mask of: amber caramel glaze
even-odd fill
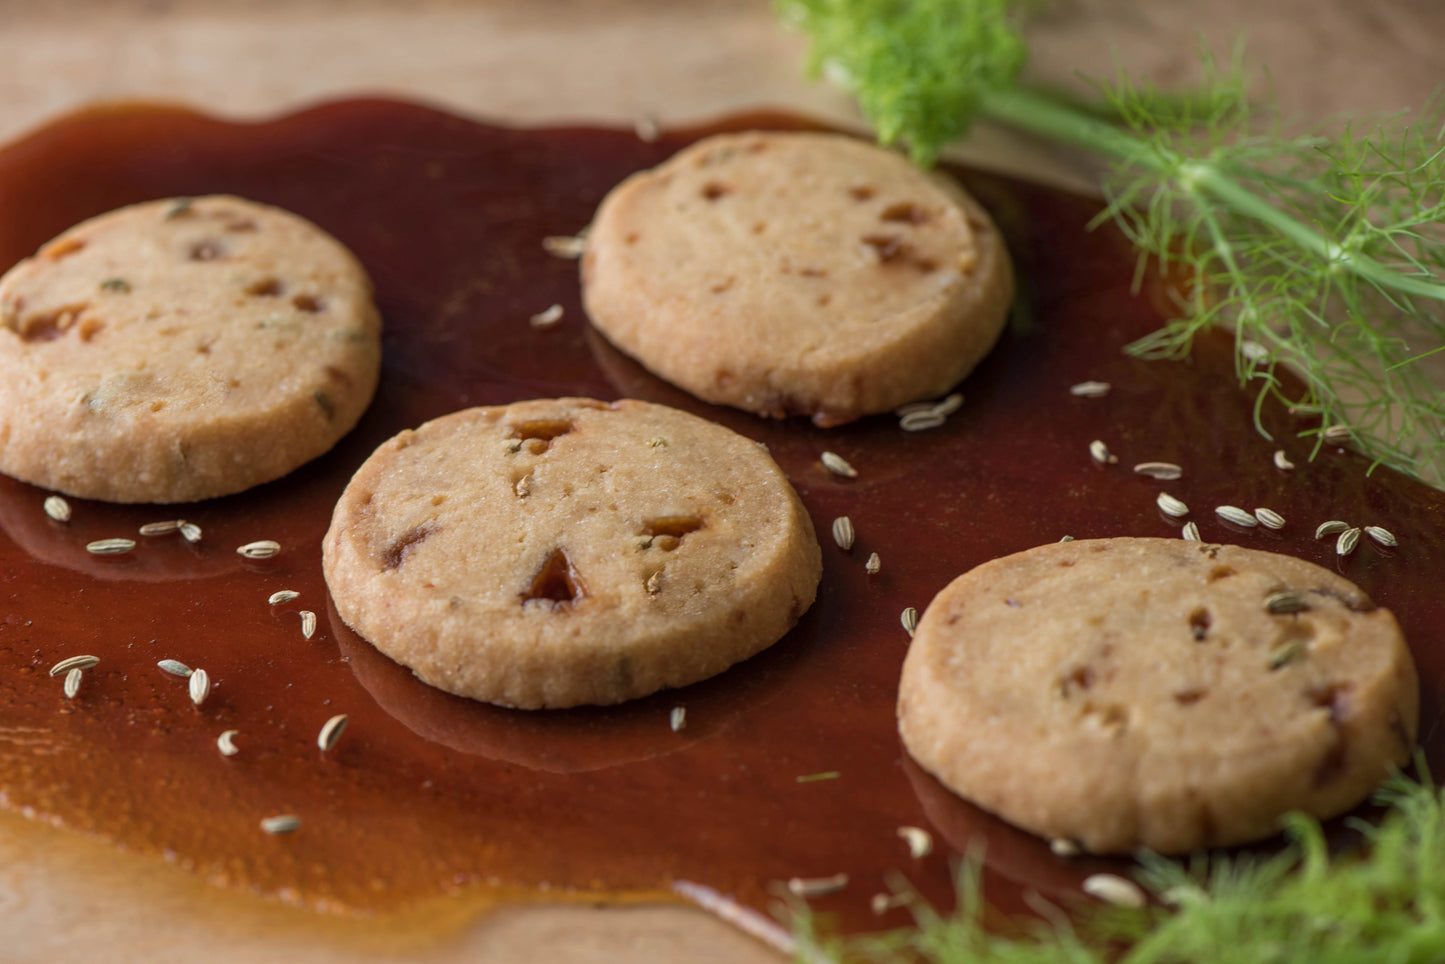
[[[630,131],[498,129],[404,103],[339,102],[263,124],[229,124],[183,111],[140,107],[94,112],[58,122],[0,153],[0,267],[11,264],[72,223],[115,206],[158,196],[228,192],[283,206],[312,219],[352,247],[373,275],[386,325],[384,371],[378,397],[358,428],[331,453],[284,479],[236,497],[165,510],[76,502],[69,525],[45,517],[41,490],[0,478],[0,782],[5,806],[180,863],[205,879],[323,909],[386,913],[451,892],[497,887],[619,894],[664,893],[677,881],[698,882],[761,909],[784,879],[849,873],[848,888],[812,903],[850,931],[905,923],[905,911],[873,916],[868,900],[898,870],[933,901],[949,904],[957,853],[986,839],[988,894],[1005,910],[1021,909],[1024,888],[1067,899],[1087,872],[1123,864],[1058,859],[1040,842],[955,799],[903,757],[894,727],[895,686],[908,641],[898,618],[972,565],[1064,536],[1177,535],[1180,525],[1155,508],[1161,487],[1187,501],[1206,539],[1277,550],[1338,568],[1398,615],[1415,650],[1425,691],[1422,729],[1439,772],[1445,612],[1445,496],[1334,448],[1310,462],[1305,423],[1267,405],[1262,418],[1278,443],[1259,436],[1222,340],[1205,340],[1187,363],[1131,361],[1121,348],[1160,322],[1150,299],[1130,293],[1132,259],[1112,231],[1085,232],[1094,204],[999,178],[962,174],[1007,234],[1021,280],[1023,319],[961,388],[968,400],[942,429],[906,434],[887,416],[829,431],[702,405],[647,374],[588,329],[579,302],[576,264],[544,253],[542,237],[578,232],[613,183],[666,157],[700,131],[643,144]],[[526,713],[500,710],[432,691],[346,630],[327,603],[319,549],[335,498],[364,457],[390,434],[457,408],[551,395],[646,398],[697,412],[766,443],[799,490],[821,532],[846,513],[858,532],[851,553],[826,542],[819,602],[780,645],[711,681],[609,710]],[[88,557],[83,544],[179,513],[204,529],[198,546],[158,536],[121,558]],[[1328,517],[1385,525],[1401,538],[1392,552],[1365,540],[1347,561],[1312,533]],[[1289,521],[1282,531],[1234,529],[1209,511],[1220,503],[1274,508]],[[214,686],[203,706],[192,707],[185,682],[155,668],[164,657],[207,669]],[[69,702],[48,667],[78,652],[101,657]],[[933,830],[939,846],[915,861],[895,832],[903,824]],[[1146,459],[1179,462],[1184,479],[1163,485],[1129,471]],[[315,746],[321,724],[344,711],[351,724],[332,753]],[[262,538],[285,547],[275,559],[247,562],[233,547]],[[817,459],[831,448],[859,470],[854,481],[828,474]],[[296,813],[301,828],[286,837],[261,832],[262,817]],[[1113,384],[1106,398],[1073,398],[1068,386],[1091,378]],[[538,329],[527,319],[555,302],[566,310],[561,323]],[[785,116],[751,116],[721,126],[800,126]],[[1092,462],[1090,440],[1105,440],[1119,464]],[[302,639],[299,610],[321,616],[314,639]],[[216,736],[236,728],[237,755],[218,753]],[[1270,463],[1278,445],[1300,466],[1286,474]],[[301,598],[269,607],[268,595],[289,587]],[[668,726],[674,705],[688,710],[680,733]],[[868,577],[863,562],[876,550],[883,571]]]

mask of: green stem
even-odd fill
[[[1300,222],[1207,161],[1191,160],[1165,155],[1153,145],[1117,127],[1045,97],[1016,87],[991,90],[981,98],[982,112],[996,121],[1108,156],[1124,164],[1143,168],[1163,178],[1180,182],[1194,192],[1210,196],[1232,210],[1267,225],[1303,248],[1350,272],[1376,287],[1393,289],[1404,294],[1445,301],[1445,285],[1427,278],[1404,274],[1362,254],[1341,250],[1308,225]]]

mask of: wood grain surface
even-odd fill
[[[380,93],[422,100],[474,117],[527,124],[582,121],[625,125],[644,115],[666,124],[704,120],[742,107],[787,106],[852,126],[861,124],[844,96],[799,78],[802,41],[778,29],[766,0],[473,0],[282,0],[179,2],[160,0],[0,0],[0,140],[9,140],[61,113],[101,100],[178,101],[223,116],[262,117],[328,98]],[[779,961],[781,955],[704,912],[683,905],[506,904],[485,915],[477,905],[442,905],[402,921],[336,921],[214,889],[165,864],[116,853],[103,844],[0,811],[0,959],[13,962],[147,961],[448,962],[633,962],[678,960],[748,964]],[[1349,0],[1059,0],[1042,5],[1034,21],[1034,79],[1082,90],[1076,71],[1105,76],[1121,64],[1165,86],[1189,80],[1200,41],[1224,51],[1243,32],[1254,60],[1268,64],[1286,115],[1321,117],[1342,110],[1395,111],[1422,104],[1445,73],[1439,42],[1445,9],[1431,0],[1360,3]],[[1085,189],[1091,182],[1076,161],[1000,131],[980,130],[962,152],[974,162]]]

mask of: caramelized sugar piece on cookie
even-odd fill
[[[356,473],[337,506],[322,548],[326,578],[341,617],[357,632],[431,685],[465,696],[523,709],[616,703],[711,676],[777,642],[812,603],[821,571],[821,554],[810,519],[784,475],[761,446],[718,425],[676,410],[642,402],[557,399],[459,411],[400,434],[381,446]]]
[[[714,136],[689,147],[656,169],[634,175],[609,193],[596,215],[582,263],[585,309],[607,339],[657,374],[703,399],[771,416],[807,415],[820,425],[837,425],[915,400],[941,396],[974,368],[1000,335],[1014,287],[1002,237],[981,208],[952,181],[917,169],[901,156],[852,138],[833,134],[749,132]]]
[[[1121,538],[1052,544],[983,564],[955,580],[935,597],[919,624],[903,669],[898,711],[901,734],[911,755],[954,791],[1025,829],[1102,853],[1125,853],[1141,848],[1170,853],[1245,842],[1278,833],[1281,815],[1296,810],[1327,819],[1361,802],[1397,766],[1407,765],[1416,739],[1419,697],[1416,671],[1395,619],[1345,579],[1313,564],[1267,552],[1178,540]]]
[[[286,211],[232,196],[152,201],[103,214],[64,232],[0,278],[0,472],[76,496],[120,502],[183,502],[230,494],[276,478],[323,453],[354,426],[374,393],[380,366],[380,322],[366,273],[348,250],[319,227]]]

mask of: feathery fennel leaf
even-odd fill
[[[1264,398],[1273,396],[1319,420],[1301,432],[1320,444],[1325,430],[1339,425],[1373,458],[1438,485],[1445,484],[1445,397],[1421,363],[1445,348],[1445,143],[1440,122],[1427,114],[1295,135],[1252,109],[1240,67],[1221,69],[1206,57],[1205,81],[1188,98],[1165,94],[1121,76],[1098,87],[1116,123],[1073,104],[1021,88],[1016,81],[1027,52],[1006,0],[783,0],[781,10],[812,37],[811,61],[846,80],[885,143],[906,143],[917,161],[926,163],[977,119],[985,118],[1099,154],[1113,165],[1105,184],[1107,214],[1139,248],[1142,265],[1181,280],[1178,315],[1131,349],[1144,357],[1182,357],[1200,329],[1218,324],[1236,332],[1238,375]],[[1285,389],[1279,374],[1286,367],[1302,377],[1304,389]]]
[[[798,922],[800,962],[917,960],[929,964],[1182,964],[1223,961],[1245,964],[1436,964],[1445,959],[1445,801],[1426,775],[1420,782],[1397,776],[1377,796],[1389,809],[1378,825],[1360,825],[1363,846],[1351,853],[1331,858],[1319,823],[1298,814],[1287,819],[1288,847],[1270,858],[1212,855],[1184,862],[1155,857],[1143,857],[1136,881],[1158,902],[1140,910],[1089,902],[1073,909],[1073,922],[1060,910],[1018,935],[992,934],[984,925],[984,900],[977,861],[966,862],[959,880],[959,908],[944,916],[914,899],[915,928],[845,939],[821,939],[804,912]]]

